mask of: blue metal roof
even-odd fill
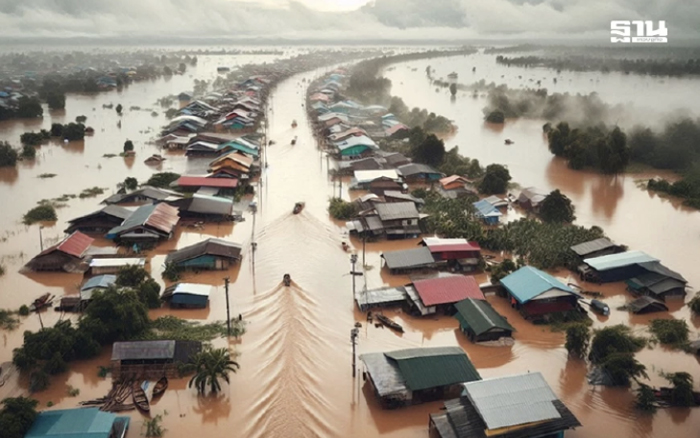
[[[627,266],[637,264],[649,262],[657,262],[659,260],[641,251],[631,251],[597,257],[585,259],[583,261],[597,271],[603,271]]]
[[[58,438],[109,438],[113,423],[117,420],[117,416],[111,413],[103,412],[96,408],[81,408],[75,409],[48,411],[40,412],[31,428],[24,437],[27,438],[41,438],[45,437]]]
[[[556,289],[578,295],[576,292],[549,274],[530,266],[525,266],[501,279],[501,283],[511,294],[517,301],[523,304],[542,294],[552,289]]]
[[[496,216],[499,217],[503,214],[489,202],[485,199],[472,203],[472,205],[476,208],[478,216],[485,217],[492,217]]]
[[[81,291],[85,291],[96,288],[106,288],[115,283],[116,279],[116,275],[99,275],[91,278],[81,287]]]

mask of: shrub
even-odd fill
[[[123,147],[123,151],[126,153],[134,150],[134,145],[132,141],[130,140],[126,140]]]
[[[331,198],[328,211],[334,219],[345,220],[352,218],[357,213],[357,209],[355,204],[345,201],[340,198]]]
[[[25,316],[29,315],[30,311],[28,306],[26,305],[21,305],[18,312],[20,316]]]
[[[589,346],[590,338],[590,332],[588,326],[582,323],[574,323],[569,325],[566,331],[566,341],[565,346],[569,354],[578,358],[585,358]]]
[[[490,123],[495,123],[500,124],[504,123],[505,119],[505,114],[501,111],[497,110],[489,113],[486,117],[486,121]]]
[[[55,209],[52,205],[48,204],[43,204],[33,208],[26,213],[23,218],[23,223],[26,225],[30,225],[42,221],[56,221],[57,217]]]
[[[700,293],[698,293],[689,301],[688,305],[694,315],[700,315]]]
[[[22,149],[21,156],[22,158],[30,160],[35,159],[36,155],[36,149],[33,145],[25,144]]]
[[[695,406],[695,403],[693,391],[693,378],[688,372],[675,372],[677,373],[666,374],[662,374],[663,377],[670,382],[673,386],[671,393],[671,405],[681,407],[686,407]]]
[[[169,188],[170,184],[178,180],[181,175],[176,173],[170,172],[161,172],[155,174],[150,177],[146,183],[146,185],[161,188]]]
[[[628,386],[632,379],[636,380],[641,377],[648,378],[645,366],[636,360],[633,353],[614,353],[606,356],[606,360],[599,365],[610,378],[613,386]]]
[[[181,278],[181,274],[182,270],[179,266],[173,263],[167,263],[163,271],[163,277],[172,282],[176,282]]]
[[[618,353],[635,353],[643,348],[646,344],[646,340],[641,337],[637,337],[631,334],[631,329],[623,325],[617,325],[606,327],[595,331],[591,345],[589,356],[589,360],[595,364],[600,364],[606,361],[610,355]]]
[[[49,387],[50,380],[49,375],[45,372],[41,370],[37,370],[30,374],[29,387],[29,391],[33,393],[42,391]]]
[[[662,319],[654,319],[650,321],[649,329],[650,331],[660,343],[678,347],[682,346],[688,342],[689,330],[686,320]]]
[[[655,412],[657,408],[656,403],[656,398],[654,392],[652,388],[645,384],[640,384],[636,392],[636,396],[635,407],[642,411],[651,413]]]
[[[0,142],[0,167],[10,167],[15,166],[18,158],[18,154],[16,150],[7,142]]]

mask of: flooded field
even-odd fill
[[[361,376],[352,380],[350,331],[357,320],[363,323],[358,342],[358,353],[422,346],[461,345],[484,378],[538,370],[584,425],[567,437],[667,437],[700,428],[700,410],[665,409],[650,417],[639,416],[631,406],[633,395],[626,389],[604,389],[587,385],[585,364],[567,359],[563,334],[525,322],[504,300],[489,296],[489,302],[517,328],[514,347],[494,348],[472,345],[459,332],[454,318],[417,319],[397,312],[385,312],[405,327],[404,335],[364,324],[364,316],[354,307],[349,256],[341,248],[344,225],[328,218],[327,201],[339,188],[328,175],[329,160],[317,148],[306,120],[304,83],[324,73],[324,69],[288,78],[274,89],[269,100],[268,133],[276,143],[267,150],[268,164],[257,185],[258,214],[245,213],[245,222],[225,225],[208,225],[202,230],[179,227],[174,238],[150,252],[149,272],[159,281],[166,253],[213,235],[244,244],[244,261],[232,271],[183,275],[183,279],[217,286],[207,309],[194,311],[155,310],[152,317],[170,314],[196,320],[226,320],[223,276],[230,276],[231,315],[243,315],[248,331],[241,339],[228,341],[242,367],[219,395],[198,397],[184,379],[171,381],[169,391],[151,407],[154,415],[168,411],[163,423],[168,436],[247,437],[427,437],[428,414],[440,410],[437,402],[391,411],[381,410]],[[67,97],[65,114],[47,114],[41,122],[12,121],[0,125],[0,139],[17,144],[20,133],[86,115],[96,134],[80,143],[42,145],[35,163],[0,172],[0,198],[7,207],[0,210],[0,224],[5,235],[0,250],[6,272],[0,279],[0,308],[17,308],[44,293],[77,294],[81,276],[69,274],[21,274],[16,271],[40,250],[39,227],[21,225],[21,215],[40,200],[97,186],[109,188],[102,197],[69,200],[55,225],[41,229],[45,248],[62,236],[68,219],[92,211],[128,175],[143,181],[155,170],[142,163],[146,157],[159,150],[148,142],[165,122],[163,114],[153,118],[148,111],[125,111],[120,130],[116,113],[101,106],[110,103],[159,110],[154,103],[158,98],[191,89],[193,79],[213,79],[217,65],[272,60],[275,56],[237,57],[225,62],[221,57],[202,56],[197,68],[167,80],[133,84],[122,92]],[[634,175],[608,177],[569,170],[563,161],[552,158],[541,136],[541,121],[512,121],[500,133],[481,123],[484,100],[461,95],[452,103],[446,88],[437,93],[425,77],[425,66],[431,64],[442,75],[458,70],[463,77],[477,65],[476,80],[499,75],[490,59],[476,57],[432,60],[399,65],[385,75],[393,81],[393,94],[402,97],[409,106],[420,106],[455,120],[460,130],[446,143],[485,165],[494,162],[508,164],[514,180],[524,186],[559,188],[575,202],[579,224],[602,226],[612,239],[655,255],[697,287],[700,277],[695,265],[700,245],[700,214],[637,189]],[[49,401],[59,408],[73,408],[79,401],[106,395],[111,381],[97,377],[97,365],[108,365],[110,348],[91,361],[72,362],[70,371],[56,377],[48,390],[34,395],[44,408]],[[404,284],[408,277],[391,275],[381,269],[380,252],[413,247],[417,240],[367,243],[365,275],[356,279],[358,288]],[[658,371],[687,371],[700,380],[699,364],[693,356],[657,348],[642,350],[637,356],[647,367],[653,384],[661,384]],[[11,360],[12,348],[22,345],[22,330],[38,330],[41,321],[32,314],[17,331],[3,333],[0,362]],[[634,316],[614,310],[609,318],[595,319],[595,326],[624,323],[641,332],[650,316]],[[202,165],[179,154],[170,154],[160,170],[184,173]],[[613,310],[629,297],[620,285],[600,287]],[[127,137],[136,143],[136,159],[104,158],[105,153],[118,153]],[[13,376],[0,391],[0,398],[21,393],[27,384]],[[140,437],[141,415],[134,413],[128,438]],[[671,305],[671,317],[690,319],[686,306]],[[62,315],[52,310],[42,313],[43,324],[54,324]],[[297,200],[307,203],[302,213],[294,216],[291,209]],[[615,87],[598,90],[604,100],[614,98]],[[288,288],[280,286],[284,273],[290,273],[294,284]],[[576,86],[593,91],[597,84],[581,79]],[[79,397],[67,396],[68,384],[81,390]],[[57,173],[56,178],[38,179],[41,173]],[[351,239],[351,243],[361,254],[362,242]],[[504,146],[504,138],[513,138],[516,144]],[[669,102],[669,111],[684,102]],[[294,119],[300,122],[296,129],[289,126]],[[344,198],[351,197],[343,183]],[[557,275],[571,277],[567,270]]]

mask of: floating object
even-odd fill
[[[295,145],[297,141],[297,136],[295,136],[293,140],[292,138],[291,145]]]
[[[145,160],[144,163],[149,164],[160,164],[167,159],[158,154],[153,154],[153,155]]]
[[[389,328],[398,332],[403,333],[404,331],[402,326],[389,318],[381,314],[378,314],[374,315],[378,321],[379,321],[385,326]]]
[[[283,281],[284,285],[288,287],[291,285],[291,276],[288,274],[284,274]]]
[[[505,139],[505,143],[506,145],[510,145],[514,143],[511,139]]]
[[[342,242],[342,247],[345,252],[347,252],[347,251],[349,247],[349,246],[346,242]]]
[[[134,384],[132,391],[132,396],[133,402],[137,409],[146,414],[150,412],[150,406],[148,400],[144,391],[139,385]]]
[[[296,120],[293,120],[292,125],[291,123],[292,128],[296,128],[298,126]]]
[[[293,214],[298,214],[302,211],[305,206],[305,203],[303,202],[297,202],[294,207],[293,212]]]
[[[594,312],[604,316],[609,316],[610,312],[610,310],[609,306],[605,303],[599,300],[593,299],[590,304],[590,309]]]
[[[43,295],[33,301],[33,302],[30,306],[30,311],[37,311],[43,308],[51,305],[55,296],[47,292]]]
[[[168,387],[168,381],[167,377],[163,376],[162,378],[157,381],[153,389],[152,395],[153,397],[157,397],[163,394]]]

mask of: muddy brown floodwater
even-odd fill
[[[258,182],[258,213],[235,225],[208,225],[202,230],[179,228],[174,238],[150,253],[149,269],[158,281],[166,253],[213,235],[242,243],[246,248],[241,265],[226,273],[186,274],[183,280],[215,285],[208,310],[183,312],[161,309],[151,312],[152,317],[170,314],[196,320],[224,320],[226,316],[223,276],[231,276],[231,314],[242,314],[249,330],[239,341],[216,340],[218,346],[228,345],[237,351],[240,370],[217,396],[198,397],[184,379],[172,381],[164,396],[151,407],[154,414],[163,413],[166,436],[249,437],[426,437],[429,413],[439,411],[440,401],[388,412],[380,408],[360,376],[352,380],[350,331],[357,320],[363,323],[358,344],[359,353],[423,346],[461,345],[485,378],[539,370],[584,425],[568,437],[665,437],[700,428],[699,410],[661,410],[653,417],[638,416],[631,407],[632,396],[627,389],[604,389],[587,386],[583,363],[567,360],[563,335],[525,322],[504,300],[489,296],[489,300],[517,328],[516,341],[511,348],[492,348],[472,345],[459,332],[453,318],[417,319],[398,312],[387,312],[407,329],[403,334],[368,326],[353,304],[349,254],[342,251],[343,224],[328,218],[327,199],[338,189],[328,174],[328,161],[315,145],[304,110],[304,83],[323,73],[324,69],[290,78],[278,85],[270,96],[269,137],[277,143],[267,149],[269,165]],[[143,181],[152,171],[142,161],[158,149],[145,143],[166,120],[143,111],[126,111],[120,131],[113,110],[102,110],[103,102],[150,108],[159,97],[191,88],[193,78],[211,78],[222,57],[201,57],[197,68],[183,77],[132,85],[121,93],[68,97],[65,115],[52,115],[40,123],[16,121],[2,124],[0,137],[17,143],[20,132],[85,114],[96,135],[79,144],[41,146],[37,163],[0,174],[1,224],[7,238],[0,246],[6,273],[0,280],[0,308],[16,308],[46,291],[59,295],[76,294],[81,277],[68,274],[18,274],[19,268],[39,250],[39,228],[19,225],[22,214],[38,201],[98,185],[111,190],[128,175]],[[614,179],[569,171],[563,163],[552,159],[542,141],[540,122],[510,122],[500,134],[482,126],[478,115],[483,102],[460,97],[452,104],[447,95],[437,94],[421,75],[428,63],[417,62],[418,74],[400,65],[388,75],[395,82],[394,93],[403,97],[409,105],[426,107],[456,120],[460,129],[449,145],[460,144],[462,152],[483,161],[508,164],[516,182],[548,188],[559,187],[575,201],[580,223],[601,225],[613,239],[650,252],[697,284],[700,277],[693,265],[700,237],[698,214],[638,190],[629,175]],[[97,366],[109,363],[109,347],[98,358],[71,364],[71,371],[56,377],[47,391],[35,395],[44,407],[50,400],[58,409],[75,407],[78,401],[106,395],[111,381],[97,377]],[[408,277],[392,276],[381,269],[380,252],[415,246],[415,240],[367,243],[365,276],[357,278],[357,288],[404,284]],[[687,370],[700,380],[697,360],[688,355],[655,348],[637,354],[648,367],[653,384],[662,383],[656,372]],[[100,198],[68,201],[56,224],[43,229],[46,246],[62,235],[66,220],[97,208]],[[21,332],[39,329],[39,319],[32,314],[17,331],[3,333],[0,361],[11,360],[11,349],[21,344]],[[641,332],[649,319],[615,311],[607,320],[595,319],[596,326],[625,322]],[[183,172],[201,167],[203,163],[170,153],[162,169]],[[106,153],[118,153],[126,137],[135,141],[137,156],[133,163],[101,157]],[[602,288],[613,310],[628,298],[618,284]],[[14,376],[0,391],[0,398],[24,392],[27,383]],[[129,438],[140,436],[141,416],[133,412]],[[53,324],[61,316],[52,310],[42,313],[44,324]],[[670,316],[689,319],[688,311],[677,304]],[[290,213],[296,201],[307,202],[300,215]],[[285,272],[294,280],[290,288],[279,286]],[[77,398],[67,397],[68,385],[81,389]],[[430,60],[449,69],[454,60]],[[38,179],[38,173],[58,173],[54,179]],[[507,135],[517,142],[508,148],[501,145]],[[353,239],[350,244],[361,253],[362,243]],[[292,137],[299,136],[296,146],[289,145]],[[563,270],[556,274],[566,278],[572,275]],[[289,127],[294,119],[300,122],[296,129]],[[351,198],[343,184],[343,197]]]

